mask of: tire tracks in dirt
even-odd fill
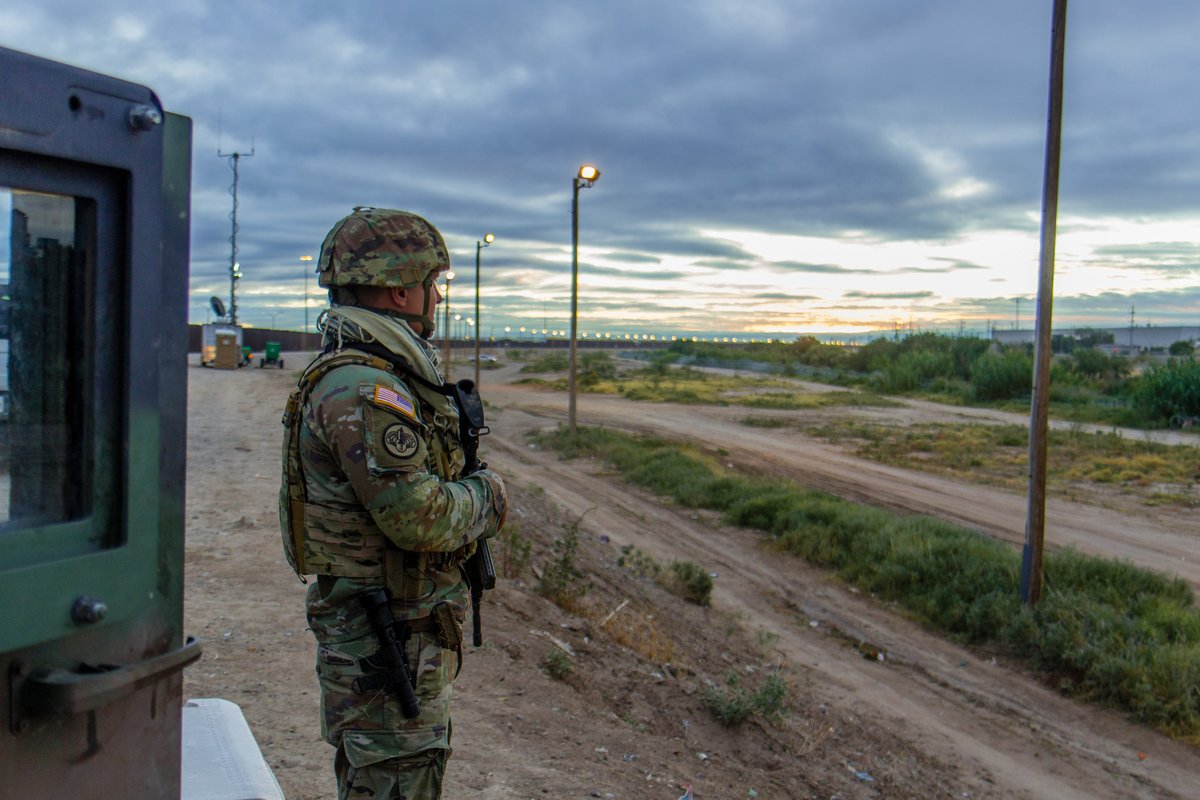
[[[959,524],[1019,546],[1023,544],[1027,502],[1023,495],[976,484],[959,483],[940,476],[878,464],[847,454],[836,446],[814,440],[795,430],[751,428],[740,423],[748,410],[701,406],[634,402],[608,395],[586,395],[577,402],[581,423],[686,440],[722,453],[723,458],[757,473],[778,476],[852,500],[906,513],[928,515]],[[1150,520],[1150,510],[1140,517],[1051,497],[1046,510],[1046,540],[1049,548],[1073,547],[1090,555],[1127,560],[1133,564],[1183,578],[1195,589],[1200,589],[1200,527],[1190,520]],[[507,402],[556,422],[565,418],[562,393],[535,392],[520,386],[507,386],[489,390],[498,406]]]

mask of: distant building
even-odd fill
[[[1095,345],[1096,347],[1110,353],[1134,354],[1159,350],[1164,351],[1177,341],[1188,341],[1194,344],[1200,343],[1200,326],[1154,326],[1126,327],[1084,327],[1052,330],[1054,336],[1079,338],[1093,332],[1110,333],[1113,338],[1111,343]],[[1032,344],[1035,338],[1035,331],[1031,329],[993,329],[991,339],[1001,345]]]

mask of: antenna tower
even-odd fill
[[[218,150],[218,156],[222,158],[228,158],[233,174],[233,179],[229,190],[232,197],[232,209],[230,214],[231,224],[231,235],[229,239],[231,244],[230,267],[230,289],[229,322],[235,325],[238,323],[237,313],[236,286],[242,276],[237,258],[238,251],[237,242],[238,225],[237,221],[238,199],[239,163],[241,158],[254,156],[254,148],[253,141],[250,153],[241,153],[237,152],[227,153]]]

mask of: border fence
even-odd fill
[[[246,327],[242,329],[243,345],[250,347],[253,352],[262,352],[267,341],[280,343],[282,350],[287,352],[320,350],[321,344],[321,335],[316,333],[306,333],[298,331],[289,331]],[[189,324],[189,353],[197,353],[201,352],[203,324]]]

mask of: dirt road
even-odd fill
[[[751,411],[745,408],[641,403],[633,404],[617,396],[585,394],[576,399],[579,424],[596,425],[689,440],[726,454],[726,460],[755,472],[780,476],[854,500],[902,511],[939,517],[1014,543],[1023,543],[1027,499],[1022,495],[866,461],[796,431],[782,428],[759,429],[740,424],[751,412],[779,418],[800,417],[814,412]],[[1047,508],[1046,538],[1052,547],[1073,546],[1086,553],[1129,560],[1138,565],[1182,577],[1200,589],[1200,525],[1190,516],[1142,507],[1132,514],[1052,499]],[[487,384],[490,401],[501,406],[508,404],[549,421],[566,421],[566,396],[559,392],[532,392],[526,387],[507,383]],[[842,408],[837,413],[879,416],[887,410]]]
[[[505,580],[489,598],[485,623],[489,645],[468,655],[456,702],[455,737],[448,796],[488,798],[595,797],[676,799],[684,782],[693,784],[697,798],[889,797],[1194,798],[1200,785],[1200,757],[1194,749],[1128,722],[1117,714],[1063,699],[1034,679],[984,654],[951,645],[801,562],[763,549],[758,536],[645,495],[590,461],[565,462],[526,443],[525,433],[565,418],[566,396],[509,385],[510,368],[483,375],[492,431],[484,456],[513,486],[514,518],[533,545],[534,563],[551,558],[551,541],[574,519],[582,537],[578,560],[593,585],[585,600],[599,609],[642,608],[653,635],[673,643],[669,663],[638,655],[595,621],[568,614],[529,591],[532,573]],[[186,676],[187,696],[223,696],[240,703],[289,798],[331,797],[330,748],[319,740],[311,638],[304,628],[302,587],[281,561],[275,517],[280,411],[293,375],[269,370],[222,371],[190,369],[187,627],[206,641],[205,656]],[[1024,514],[1019,497],[867,463],[796,433],[765,432],[738,424],[745,411],[635,403],[584,394],[579,401],[579,421],[685,438],[728,452],[727,459],[861,499],[949,518],[1015,540]],[[1170,571],[1197,583],[1194,536],[1167,517],[1150,521],[1057,502],[1051,508],[1051,539]],[[728,730],[714,723],[700,701],[706,686],[722,684],[729,670],[751,683],[769,669],[780,669],[789,684],[789,714],[781,721]],[[614,565],[621,545],[633,545],[661,561],[694,560],[718,575],[711,610],[689,605]],[[540,666],[545,653],[561,646],[571,650],[572,673],[556,681]],[[885,654],[882,661],[861,656],[863,643]]]

